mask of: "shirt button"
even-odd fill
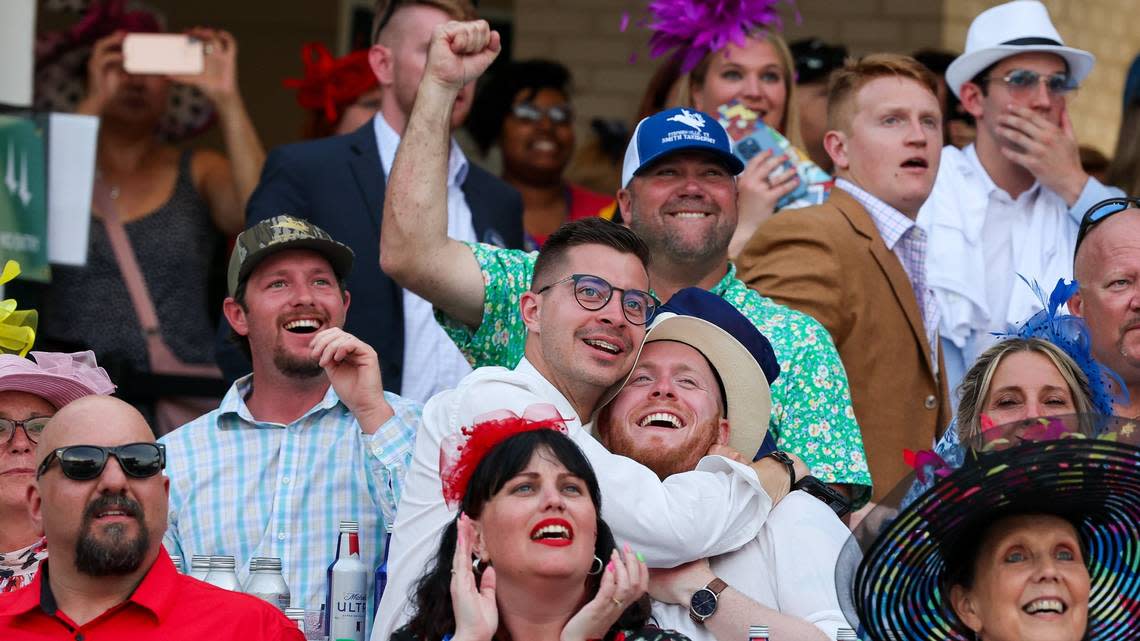
[[[84,641],[85,636],[81,633],[77,633],[75,637],[75,641]]]
[[[279,532],[277,538],[280,540],[284,540],[286,537],[286,533],[282,531],[283,532]]]
[[[924,401],[924,405],[926,409],[931,410],[935,408],[937,404],[937,398],[933,395],[928,395]]]
[[[285,477],[282,479],[282,483],[286,485],[288,485],[290,481],[290,479],[289,477]]]

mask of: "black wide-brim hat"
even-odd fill
[[[1004,515],[1034,513],[1058,515],[1074,523],[1085,548],[1091,583],[1086,640],[1093,641],[1140,639],[1140,425],[1128,419],[1100,417],[1095,421],[1022,422],[989,430],[968,454],[961,468],[942,479],[903,510],[892,514],[888,505],[871,512],[842,554],[836,576],[842,605],[853,625],[861,627],[866,638],[879,641],[895,639],[973,641],[976,635],[952,612],[942,586],[948,558],[965,538],[980,535],[985,524]],[[909,486],[909,479],[890,495],[897,500]],[[851,566],[864,554],[851,578]],[[1081,432],[1093,425],[1098,435]]]

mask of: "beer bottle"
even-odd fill
[[[233,556],[223,555],[210,556],[210,569],[204,581],[221,588],[234,591],[240,591],[241,587],[235,571],[235,560]]]
[[[336,558],[328,570],[328,585],[326,615],[326,627],[329,641],[364,641],[367,632],[365,627],[368,569],[360,559],[358,525],[356,521],[339,521],[339,532]]]
[[[245,592],[269,602],[283,611],[290,607],[290,591],[282,575],[282,559],[271,557],[255,557],[251,560],[249,577],[244,588]]]

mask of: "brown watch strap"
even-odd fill
[[[714,577],[702,590],[709,590],[716,598],[728,587],[727,583],[718,577]],[[706,619],[714,615],[715,611],[704,618],[700,616],[690,607],[689,612],[689,618],[695,623],[703,625]]]

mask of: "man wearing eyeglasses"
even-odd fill
[[[977,142],[960,150],[947,146],[942,153],[941,167],[933,190],[917,220],[929,235],[928,281],[940,304],[940,331],[949,386],[954,389],[975,357],[994,341],[992,334],[1027,318],[1041,308],[1032,291],[1021,283],[1018,274],[1045,284],[1071,276],[1071,259],[1078,223],[1091,204],[1122,193],[1087,175],[1081,167],[1077,141],[1067,108],[1068,98],[1092,70],[1094,59],[1090,53],[1064,45],[1043,4],[1034,0],[1017,0],[984,11],[973,21],[967,34],[966,51],[947,68],[946,83],[977,122]]]
[[[18,591],[0,596],[0,637],[8,641],[58,639],[98,641],[102,639],[171,640],[184,639],[304,639],[302,632],[272,605],[253,596],[223,590],[178,573],[161,544],[166,525],[168,481],[164,475],[165,453],[142,416],[127,403],[107,396],[88,396],[68,404],[51,419],[36,448],[36,483],[29,491],[32,516],[49,541],[50,558],[42,563],[34,582]]]
[[[31,352],[31,359],[9,354],[0,355],[0,593],[16,590],[32,581],[40,561],[47,556],[46,540],[29,515],[28,490],[34,484],[35,450],[47,423],[57,410],[79,398],[94,394],[110,394],[115,388],[104,369],[96,365],[94,354],[89,351],[79,353]]]

